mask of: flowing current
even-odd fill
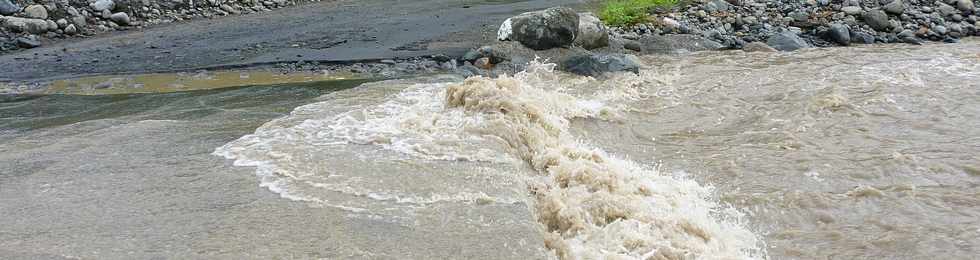
[[[289,116],[267,123],[254,133],[217,149],[215,153],[234,160],[237,166],[255,166],[264,186],[284,197],[394,221],[410,221],[420,209],[441,204],[526,203],[543,234],[545,247],[562,259],[767,259],[770,245],[774,256],[813,258],[824,256],[915,256],[941,254],[964,257],[976,247],[978,123],[980,56],[968,50],[922,55],[935,50],[895,47],[858,50],[859,59],[839,54],[840,49],[817,50],[796,54],[702,54],[681,58],[650,57],[640,75],[622,74],[599,80],[556,73],[550,64],[532,64],[527,71],[499,78],[435,79],[379,82],[322,97],[325,101],[299,107]],[[483,172],[476,184],[450,183],[420,190],[410,179],[436,179],[473,171]],[[497,182],[526,187],[526,194],[493,195]],[[659,163],[666,157],[679,162],[669,166]]]
[[[980,249],[980,41],[968,40],[958,44],[890,45],[816,49],[787,53],[708,52],[668,56],[646,56],[640,74],[622,73],[593,79],[558,72],[544,60],[515,75],[493,78],[434,75],[367,83],[361,81],[132,95],[14,97],[0,101],[0,170],[0,197],[0,259],[51,259],[620,259],[974,259]]]

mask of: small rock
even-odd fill
[[[62,28],[62,29],[67,27],[68,23],[69,22],[65,19],[63,18],[58,20],[57,19],[56,23],[58,27],[58,28]]]
[[[98,0],[90,4],[90,7],[94,10],[98,12],[100,12],[104,10],[108,10],[111,11],[115,6],[115,4],[113,0]]]
[[[767,44],[775,49],[782,51],[792,51],[804,48],[810,47],[810,45],[795,33],[786,29],[785,31],[779,33],[772,36],[767,40]]]
[[[944,35],[948,32],[946,27],[941,25],[939,26],[934,26],[931,30],[940,35]]]
[[[476,50],[478,51],[479,57],[483,57],[488,58],[491,64],[498,64],[510,60],[509,55],[505,52],[497,49],[491,46],[483,46]]]
[[[27,7],[24,10],[25,15],[29,18],[40,19],[47,19],[48,15],[47,11],[44,6],[40,5],[31,5]]]
[[[64,33],[69,35],[73,35],[77,33],[78,32],[76,27],[74,24],[70,24],[64,29]]]
[[[752,42],[745,44],[742,49],[743,51],[748,52],[777,52],[777,50],[761,42]]]
[[[862,9],[860,6],[847,6],[840,9],[846,14],[849,15],[856,15],[860,14],[863,10]]]
[[[624,39],[623,40],[623,46],[625,49],[639,52],[642,51],[642,44],[639,42],[634,40]]]
[[[240,11],[235,8],[231,6],[226,4],[222,4],[219,8],[224,11],[231,14],[240,14]]]
[[[945,17],[961,12],[954,7],[943,3],[938,3],[938,7],[935,9],[943,16]]]
[[[68,6],[66,9],[66,13],[67,12],[69,16],[76,16],[80,15],[80,14],[76,8],[72,6]],[[3,0],[0,0],[1,1]]]
[[[577,35],[574,42],[576,45],[586,49],[593,49],[608,46],[609,42],[609,31],[599,18],[598,18],[591,13],[579,13],[579,23]]]
[[[87,23],[85,18],[86,17],[78,15],[80,16],[74,16],[70,19],[72,19],[72,23],[77,26],[80,27],[87,25]]]
[[[476,50],[471,49],[471,50],[468,51],[460,58],[464,61],[473,61],[481,57],[479,52]]]
[[[47,28],[48,26],[48,31],[55,31],[59,29],[59,27],[55,21],[50,20],[46,20]]]
[[[640,64],[639,58],[633,55],[627,54],[596,54],[580,53],[582,54],[571,55],[560,62],[560,66],[561,70],[579,75],[588,76],[596,76],[611,72],[618,72],[627,71],[639,74]]]
[[[529,48],[536,50],[542,50],[551,48],[568,46],[572,44],[577,35],[579,23],[579,15],[573,10],[566,7],[555,7],[544,10],[524,13],[507,19],[500,27],[498,31],[498,40],[511,40],[519,42]]]
[[[904,4],[902,0],[894,0],[884,6],[883,8],[886,12],[897,15],[904,13],[905,9]]]
[[[904,30],[897,35],[899,38],[900,39],[914,37],[912,38],[916,37],[916,33],[911,30],[905,29],[907,30]]]
[[[729,3],[723,0],[713,0],[703,5],[703,8],[705,11],[713,13],[714,12],[721,12],[728,11],[730,7]]]
[[[668,54],[692,52],[723,49],[725,46],[717,42],[701,36],[688,34],[667,34],[665,35],[646,35],[640,39],[642,46],[642,52],[645,54]]]
[[[9,0],[0,0],[0,15],[11,15],[21,11],[21,8],[17,5]]]
[[[975,9],[975,8],[973,0],[957,0],[956,3],[957,9],[968,15],[973,13]]]
[[[107,10],[102,10],[100,16],[104,19],[110,19],[112,15],[111,11]]]
[[[908,37],[904,38],[899,38],[899,40],[905,43],[911,44],[914,45],[923,45],[923,41],[920,39],[916,37]]]
[[[847,26],[842,24],[831,24],[829,30],[825,33],[825,37],[829,40],[845,46],[849,45],[851,40],[850,38],[850,34],[849,30]]]
[[[122,25],[130,25],[130,18],[127,13],[123,12],[119,12],[117,13],[111,14],[110,19],[111,20],[117,24]]]
[[[869,26],[877,31],[885,32],[890,30],[891,25],[888,16],[884,11],[880,10],[873,10],[864,14],[864,20]]]
[[[482,58],[477,59],[473,62],[473,66],[483,69],[487,70],[491,69],[494,65],[490,62],[490,58],[484,57]]]
[[[22,37],[18,37],[16,40],[16,45],[19,47],[28,49],[31,48],[35,48],[41,46],[41,42],[33,35],[29,35],[31,36]]]

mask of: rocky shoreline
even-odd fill
[[[739,49],[752,42],[764,42],[773,47],[783,50],[811,47],[842,46],[853,44],[886,43],[902,43],[921,44],[924,40],[954,42],[963,37],[980,35],[980,19],[976,16],[980,12],[972,0],[781,0],[769,1],[747,0],[703,0],[669,11],[652,13],[653,22],[614,29],[628,39],[650,34],[687,34],[698,35],[720,43],[728,48]]]
[[[0,54],[23,49],[35,48],[52,41],[74,37],[86,37],[114,31],[137,29],[156,24],[161,24],[193,19],[255,13],[294,5],[304,2],[317,2],[322,0],[143,0],[0,0]]]
[[[514,73],[524,69],[534,58],[556,63],[562,71],[589,76],[601,76],[605,73],[618,71],[635,72],[639,70],[638,55],[685,53],[698,51],[739,49],[746,52],[763,51],[792,51],[804,48],[877,43],[899,43],[922,44],[926,41],[956,42],[959,38],[978,35],[978,11],[971,0],[944,0],[930,1],[906,0],[864,1],[848,0],[778,1],[762,3],[751,0],[706,0],[681,5],[669,10],[652,10],[650,22],[626,27],[609,27],[591,13],[581,13],[571,8],[559,7],[516,15],[500,23],[496,39],[474,48],[462,56],[428,55],[416,57],[351,61],[317,60],[268,64],[250,64],[245,68],[236,67],[231,69],[270,69],[282,72],[347,73],[378,78],[395,78],[414,74],[447,72],[470,76],[476,75],[495,76]],[[17,23],[17,19],[39,19],[33,12],[52,10],[43,24],[60,29],[43,33],[44,37],[70,37],[66,30],[77,23],[64,21],[66,17],[79,18],[89,25],[73,35],[90,35],[106,30],[137,28],[151,24],[212,15],[230,15],[220,6],[228,2],[201,2],[206,8],[155,16],[132,15],[128,26],[119,26],[119,11],[132,9],[118,3],[98,16],[89,17],[101,2],[118,0],[89,0],[92,2],[59,4],[21,9],[12,16],[0,17],[3,22],[3,51],[11,51],[10,45],[20,44],[29,32],[12,33],[11,26],[21,25],[30,30],[32,23]],[[37,92],[43,83],[26,81],[7,84],[8,93]],[[281,5],[274,2],[270,6],[279,7],[297,3],[284,0]],[[137,9],[157,10],[154,3]],[[235,2],[237,8],[251,5]],[[230,69],[214,67],[206,70]]]
[[[462,58],[463,74],[499,75],[517,71],[532,58],[541,57],[557,63],[562,70],[582,75],[595,76],[614,71],[636,71],[639,65],[635,55],[684,53],[698,51],[739,49],[747,52],[766,51],[791,51],[814,47],[848,46],[852,44],[903,43],[920,45],[927,41],[958,42],[960,38],[980,35],[980,20],[977,16],[980,12],[971,0],[813,0],[801,1],[781,0],[766,2],[751,0],[703,0],[682,5],[666,11],[652,9],[650,22],[624,27],[608,27],[590,13],[577,13],[567,8],[556,8],[519,15],[505,21],[501,26],[497,42],[475,49]]]

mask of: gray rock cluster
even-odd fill
[[[742,48],[752,42],[764,42],[778,50],[794,50],[811,46],[835,46],[871,43],[897,43],[901,42],[918,44],[925,40],[953,42],[962,37],[980,35],[980,13],[973,0],[776,0],[769,1],[756,0],[695,0],[690,4],[666,13],[652,13],[655,22],[620,28],[611,28],[614,32],[626,38],[637,38],[644,35],[683,34],[698,35],[720,43],[729,48]]]
[[[632,55],[617,53],[602,53],[589,51],[604,48],[610,45],[610,31],[603,22],[592,13],[576,13],[572,8],[556,7],[544,10],[524,13],[505,20],[498,29],[498,39],[502,42],[489,46],[483,46],[464,55],[462,70],[473,75],[493,75],[502,73],[515,72],[537,57],[542,57],[553,62],[559,62],[561,70],[583,75],[598,76],[606,72],[627,71],[638,73],[639,65],[638,58]]]
[[[91,35],[111,31],[142,27],[147,25],[174,22],[182,20],[259,12],[292,5],[299,1],[320,1],[318,0],[199,0],[195,1],[179,0],[92,0],[78,1],[56,0],[0,0],[0,53],[27,48],[33,48],[51,40],[83,35]]]

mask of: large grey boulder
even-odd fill
[[[598,54],[580,53],[582,54],[571,55],[567,57],[560,62],[560,69],[567,72],[585,76],[598,76],[605,73],[626,71],[628,72],[639,73],[640,65],[640,61],[636,56],[628,54]]]
[[[536,50],[543,50],[552,48],[569,46],[573,43],[577,35],[579,24],[579,16],[575,11],[569,8],[561,7],[554,7],[545,10],[525,13],[509,18],[503,23],[498,31],[498,40],[511,40],[519,42],[529,48]]]
[[[579,23],[577,35],[575,39],[574,44],[586,49],[592,49],[604,47],[609,45],[609,31],[599,18],[590,13],[579,13]]]
[[[794,51],[796,50],[810,47],[810,45],[795,33],[789,30],[785,30],[772,36],[768,39],[766,43],[770,46],[780,51]]]
[[[9,0],[0,0],[0,15],[11,15],[16,13],[20,11],[22,7],[20,7],[11,1]]]
[[[888,15],[884,11],[880,10],[872,10],[864,14],[864,20],[869,26],[877,31],[888,32],[891,26]]]
[[[49,27],[47,21],[41,19],[37,19],[16,17],[11,17],[0,17],[0,23],[7,29],[16,32],[25,32],[33,34],[40,34],[48,31]]]
[[[666,35],[645,35],[638,40],[642,45],[642,53],[647,54],[665,54],[680,53],[723,49],[725,45],[697,35],[685,34],[668,34]]]

